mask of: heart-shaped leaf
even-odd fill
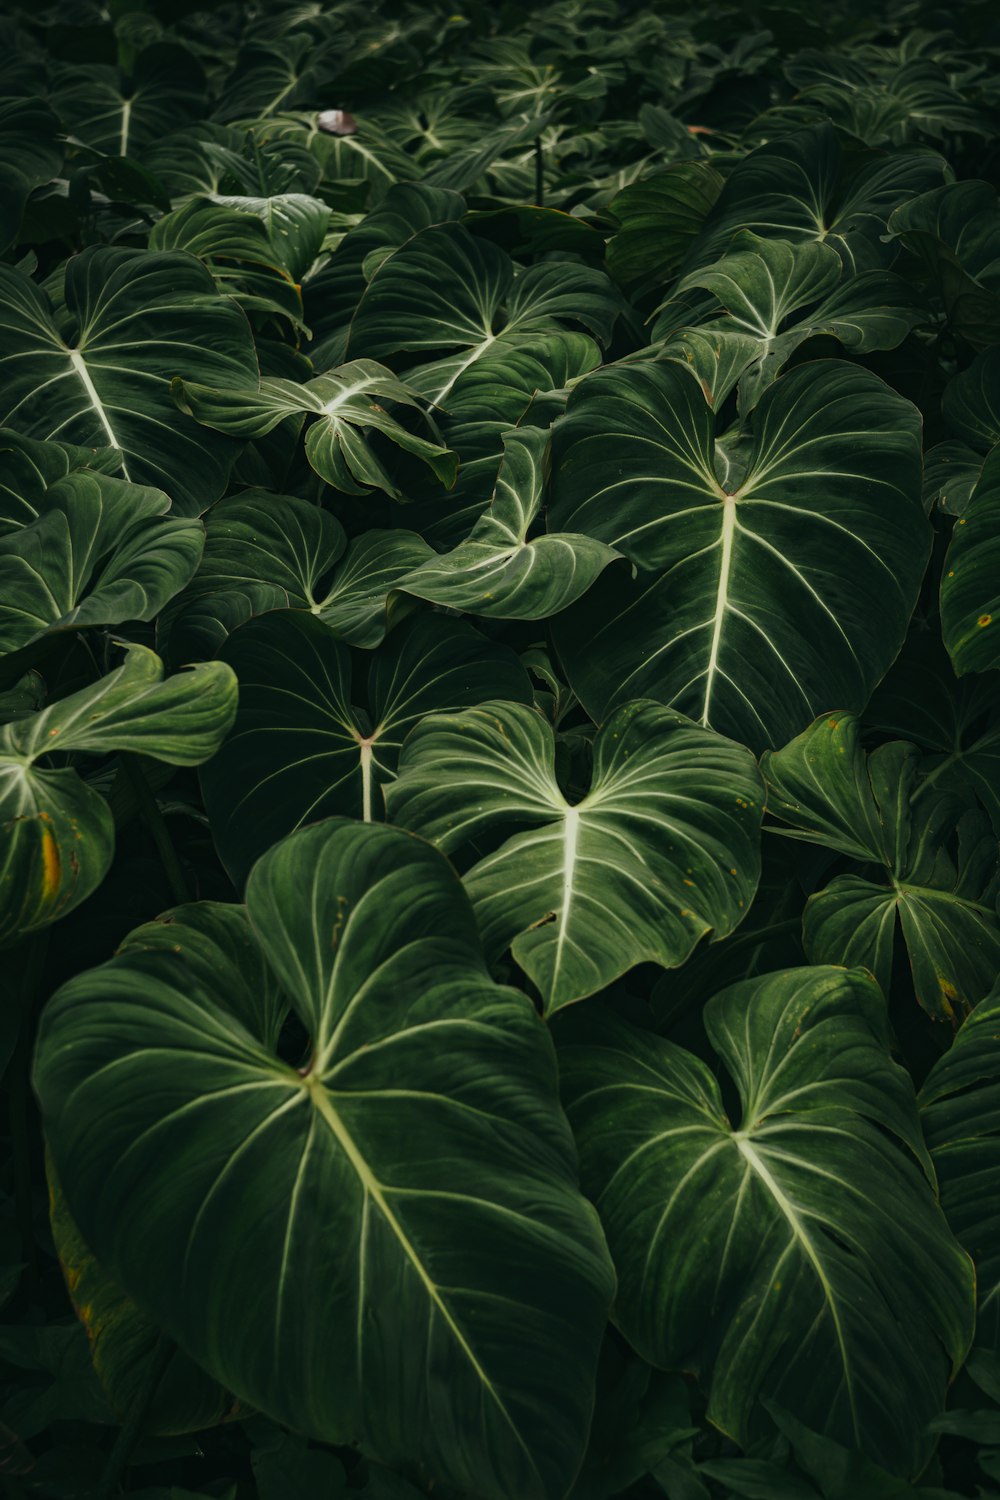
[[[423,834],[448,852],[513,822],[531,830],[517,833],[471,868],[465,878],[489,956],[498,957],[507,947],[541,991],[548,1013],[591,994],[643,960],[679,967],[704,935],[724,936],[739,924],[752,899],[758,879],[762,788],[750,753],[655,703],[633,703],[612,714],[595,741],[592,786],[582,801],[571,805],[555,778],[555,735],[548,721],[533,708],[494,701],[452,716],[431,714],[410,733],[401,757],[399,779],[385,790],[390,819]]]
[[[216,844],[232,879],[241,885],[256,857],[297,826],[337,812],[370,820],[381,816],[381,787],[394,776],[401,744],[410,728],[426,713],[462,707],[498,691],[523,702],[530,701],[530,684],[512,650],[488,641],[466,623],[427,615],[391,635],[369,661],[365,710],[354,707],[362,691],[352,687],[352,652],[323,621],[306,612],[276,611],[249,622],[231,635],[221,655],[240,679],[240,704],[230,737],[203,771],[202,786]]]
[[[228,387],[256,380],[256,356],[246,318],[229,299],[219,296],[210,274],[193,256],[96,247],[71,258],[65,266],[65,301],[72,332],[68,333],[45,293],[18,269],[0,265],[0,376],[3,392],[0,420],[33,438],[60,437],[81,445],[111,446],[121,453],[120,472],[127,480],[165,490],[179,515],[197,514],[223,491],[237,446],[178,413],[169,397],[169,381],[180,373]]]
[[[599,1210],[619,1277],[616,1320],[635,1348],[655,1366],[696,1370],[709,1390],[709,1419],[744,1447],[769,1427],[761,1399],[779,1400],[808,1425],[868,1454],[897,1473],[921,1470],[935,1441],[925,1431],[972,1339],[974,1296],[972,1269],[938,1207],[909,1077],[890,1060],[884,1003],[870,977],[858,971],[819,967],[781,971],[735,985],[710,1000],[703,1015],[708,1038],[739,1092],[738,1113],[727,1110],[717,1078],[702,1059],[597,1007],[582,1008],[556,1025],[564,1100],[579,1145],[584,1186]]]
[[[794,368],[766,392],[753,413],[753,441],[747,452],[729,450],[716,439],[717,420],[697,380],[674,363],[609,366],[578,384],[554,433],[552,525],[596,537],[631,557],[640,571],[635,581],[610,571],[555,627],[555,638],[572,686],[594,718],[630,696],[652,696],[756,748],[783,743],[836,701],[860,709],[899,651],[917,596],[931,541],[920,498],[920,420],[917,410],[869,372],[842,361],[823,361]]]
[[[45,1010],[34,1075],[53,1156],[71,1211],[88,1243],[128,1293],[220,1382],[285,1425],[335,1444],[357,1441],[374,1457],[493,1500],[559,1500],[583,1456],[612,1276],[595,1215],[576,1187],[573,1145],[558,1103],[554,1057],[543,1025],[525,997],[492,984],[483,963],[471,908],[447,862],[428,846],[394,829],[334,820],[287,838],[260,861],[247,890],[247,910],[262,973],[275,972],[312,1040],[301,1069],[283,1060],[232,1006],[224,970],[188,962],[182,933],[179,952],[128,952],[64,987]]]

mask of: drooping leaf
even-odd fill
[[[454,483],[458,460],[447,448],[409,432],[381,406],[379,398],[420,410],[411,388],[373,360],[356,360],[301,384],[278,378],[263,378],[257,386],[214,388],[178,378],[171,389],[178,406],[202,424],[223,433],[246,438],[264,437],[283,420],[313,418],[305,434],[305,454],[313,470],[336,489],[351,494],[365,494],[370,487],[380,488],[396,500],[403,496],[366,437],[369,432],[379,433],[400,448],[422,459],[446,487]]]
[[[810,1427],[864,1451],[898,1474],[920,1471],[933,1444],[924,1427],[942,1406],[948,1379],[967,1353],[973,1326],[972,1270],[937,1205],[910,1079],[890,1060],[884,1002],[869,977],[858,971],[820,967],[780,971],[730,987],[709,1002],[704,1017],[709,1040],[739,1091],[738,1113],[727,1113],[718,1081],[703,1060],[675,1045],[629,1026],[599,1007],[582,1008],[556,1026],[563,1094],[580,1151],[584,1187],[598,1207],[619,1278],[616,1319],[630,1341],[654,1366],[695,1369],[708,1389],[710,1420],[744,1447],[769,1428],[762,1399],[778,1400]]]
[[[234,720],[238,684],[230,667],[217,663],[204,664],[164,681],[162,664],[155,654],[140,646],[130,646],[124,663],[97,682],[37,712],[0,727],[0,943],[44,927],[69,912],[96,889],[110,865],[114,846],[114,826],[108,803],[72,769],[40,768],[36,762],[54,751],[106,752],[135,751],[173,765],[197,765],[214,754]]]
[[[609,272],[620,284],[639,292],[663,285],[682,263],[723,187],[723,178],[705,162],[680,162],[623,188],[609,204],[609,212],[620,226],[607,244],[606,261]]]
[[[811,962],[866,966],[888,996],[897,923],[908,953],[917,1000],[935,1018],[957,1021],[989,990],[1000,962],[998,841],[986,818],[947,791],[933,789],[916,799],[918,750],[905,742],[890,742],[864,756],[856,717],[837,712],[816,722],[780,751],[764,753],[760,766],[768,787],[768,810],[790,826],[787,835],[832,849],[866,866],[882,866],[877,879],[866,873],[838,875],[806,904],[803,927],[806,952]]]
[[[330,1442],[358,1441],[372,1456],[494,1499],[558,1500],[583,1456],[611,1275],[593,1211],[576,1189],[573,1148],[557,1099],[554,1060],[543,1026],[526,998],[489,982],[470,907],[446,860],[397,830],[332,821],[287,839],[260,862],[248,890],[248,915],[264,963],[276,973],[312,1039],[310,1058],[300,1071],[281,1060],[232,1008],[223,979],[165,952],[123,956],[65,986],[45,1011],[35,1075],[51,1148],[71,1212],[94,1250],[125,1289],[222,1383],[277,1420]]]
[[[5,250],[17,239],[26,202],[32,190],[54,178],[62,165],[64,150],[58,139],[60,129],[58,119],[41,99],[15,98],[5,100],[0,109],[0,240],[0,251]]]
[[[835,700],[860,709],[902,645],[928,554],[931,536],[920,505],[919,413],[875,376],[845,361],[822,361],[797,367],[777,381],[754,409],[752,447],[728,452],[716,434],[717,420],[696,378],[671,362],[605,368],[579,384],[554,432],[552,525],[599,538],[634,560],[638,578],[611,571],[555,626],[555,638],[572,686],[594,718],[631,696],[650,695],[756,748],[783,743]]]
[[[620,556],[611,547],[584,535],[549,533],[529,536],[543,503],[548,432],[541,428],[519,427],[503,435],[504,454],[492,503],[465,540],[450,552],[434,558],[400,580],[400,589],[436,604],[488,617],[511,619],[545,619],[558,613],[582,595],[608,564]]]
[[[252,335],[243,315],[230,300],[218,295],[210,273],[191,256],[94,246],[65,263],[65,301],[72,329],[68,334],[42,290],[16,268],[0,265],[0,379],[3,385],[2,422],[33,438],[61,438],[82,445],[109,446],[120,451],[120,473],[132,483],[164,489],[178,514],[196,514],[221,494],[238,447],[230,440],[206,431],[177,411],[169,397],[169,381],[180,373],[228,387],[257,379]]]
[[[639,962],[682,965],[703,936],[722,937],[738,925],[753,897],[759,873],[760,781],[747,751],[653,703],[631,703],[608,718],[595,741],[593,778],[587,796],[571,805],[555,777],[555,733],[536,709],[493,701],[454,715],[432,714],[417,725],[404,745],[398,780],[385,789],[390,819],[427,837],[448,853],[511,822],[524,828],[470,868],[465,878],[488,955],[496,958],[508,947],[542,993],[547,1013],[594,993]]]
[[[371,659],[367,680],[367,710],[357,708],[361,690],[352,688],[352,653],[327,624],[304,611],[276,611],[251,621],[233,633],[221,653],[240,681],[240,704],[230,737],[203,770],[202,786],[217,849],[234,882],[242,884],[257,856],[300,825],[336,813],[372,820],[381,817],[381,789],[395,774],[401,744],[411,726],[429,712],[457,709],[498,691],[522,702],[531,700],[527,676],[511,649],[489,642],[466,623],[427,615],[393,634]]]
[[[199,521],[167,516],[171,501],[164,493],[95,472],[74,472],[55,482],[39,500],[45,506],[38,518],[0,541],[0,653],[11,653],[53,631],[119,624],[126,620],[150,620],[193,576],[204,546],[204,531]]]

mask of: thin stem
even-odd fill
[[[538,206],[544,206],[544,159],[541,135],[535,138],[534,151],[535,179],[535,201]]]
[[[124,752],[119,756],[122,772],[135,794],[141,815],[154,842],[166,875],[174,899],[182,904],[193,900],[192,892],[161,810],[145,774],[141,758],[132,752]]]
[[[174,1351],[173,1342],[161,1332],[152,1351],[147,1369],[109,1456],[96,1493],[96,1500],[111,1500],[117,1492],[154,1397]]]

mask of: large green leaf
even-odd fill
[[[681,162],[626,186],[611,202],[608,211],[619,226],[607,245],[606,261],[609,272],[622,285],[640,292],[663,285],[683,261],[722,189],[723,179],[713,167],[703,162]]]
[[[987,819],[950,792],[931,788],[918,798],[918,753],[914,745],[892,741],[864,756],[856,717],[840,711],[817,721],[782,750],[765,754],[760,765],[768,787],[768,810],[789,825],[788,836],[824,846],[867,866],[881,866],[876,878],[867,873],[839,875],[807,902],[803,927],[806,952],[811,962],[866,966],[889,994],[897,920],[909,957],[917,1000],[934,1018],[957,1020],[988,992],[1000,964],[998,843]]]
[[[489,642],[466,623],[427,615],[394,632],[371,658],[364,701],[360,684],[354,689],[352,653],[327,624],[306,611],[276,611],[251,621],[232,634],[221,654],[240,679],[240,704],[230,737],[202,772],[202,786],[217,848],[234,881],[241,884],[257,856],[300,825],[334,813],[370,819],[381,817],[381,788],[394,776],[403,739],[411,727],[426,713],[460,708],[497,692],[526,703],[532,694],[526,674],[511,649]]]
[[[261,860],[248,886],[247,910],[264,969],[275,972],[312,1040],[301,1069],[282,1061],[231,1003],[224,977],[178,953],[128,953],[64,986],[44,1013],[34,1074],[48,1138],[71,1211],[87,1241],[128,1293],[218,1380],[279,1421],[329,1442],[357,1442],[374,1457],[491,1500],[559,1500],[582,1458],[592,1408],[596,1360],[613,1281],[596,1218],[576,1187],[573,1145],[558,1104],[554,1058],[544,1027],[525,997],[492,984],[482,961],[472,910],[447,862],[425,844],[390,828],[333,821],[291,836]]]
[[[326,265],[303,287],[308,320],[316,341],[310,353],[318,368],[330,367],[344,360],[351,319],[377,263],[420,230],[436,223],[459,220],[465,210],[465,201],[456,193],[419,183],[398,182],[389,188],[381,202],[346,234]]]
[[[852,353],[896,347],[926,314],[906,282],[891,272],[875,270],[844,277],[842,261],[831,246],[823,242],[770,240],[743,230],[734,237],[730,251],[717,262],[683,278],[653,324],[653,339],[668,339],[682,327],[695,326],[736,347],[741,410],[750,410],[800,346],[809,339],[823,334],[837,339]],[[717,406],[728,391],[715,378],[712,404]],[[682,353],[687,349],[682,334],[679,342]]]
[[[460,351],[407,371],[407,382],[428,399],[448,407],[448,397],[460,376],[497,345],[523,344],[526,338],[578,323],[607,344],[621,304],[605,273],[573,262],[540,262],[515,279],[513,262],[500,247],[475,236],[462,226],[448,222],[424,229],[383,262],[372,277],[353,317],[348,353],[379,359],[400,351],[423,354]]]
[[[169,381],[178,374],[218,384],[244,386],[256,377],[257,365],[249,326],[234,302],[218,295],[210,273],[191,255],[95,247],[69,259],[65,272],[66,320],[59,316],[42,290],[18,269],[0,265],[0,378],[3,388],[1,421],[34,438],[58,437],[82,445],[110,446],[121,451],[121,474],[130,481],[164,489],[179,514],[196,514],[222,493],[237,446],[178,413],[169,397]]]
[[[594,718],[630,696],[652,696],[756,748],[783,743],[825,708],[841,703],[860,709],[900,649],[918,592],[931,541],[920,498],[920,419],[916,409],[868,371],[842,361],[821,361],[794,368],[765,393],[754,412],[750,451],[719,444],[715,416],[696,377],[675,363],[610,366],[579,383],[555,429],[550,525],[595,536],[633,559],[640,571],[633,581],[612,570],[554,628],[571,685]]]
[[[556,777],[556,739],[550,724],[536,709],[492,701],[455,715],[430,715],[411,732],[402,752],[399,779],[385,790],[390,819],[423,834],[448,852],[512,823],[524,827],[471,868],[465,878],[489,955],[496,958],[507,948],[541,991],[547,1013],[594,993],[643,960],[677,968],[704,936],[723,937],[739,924],[753,897],[758,878],[762,787],[750,753],[653,703],[633,703],[612,714],[595,740],[592,785],[581,801],[570,804]]]
[[[39,518],[0,541],[0,653],[10,653],[52,631],[122,623],[126,620],[151,620],[193,576],[204,546],[204,531],[199,521],[166,516],[171,500],[163,493],[96,472],[73,472],[46,490]]]
[[[995,990],[968,1015],[949,1049],[931,1069],[920,1092],[923,1129],[940,1185],[942,1206],[953,1231],[976,1263],[978,1302],[976,1344],[1000,1351],[1000,1223],[997,1190],[1000,1174],[1000,996]]]
[[[503,435],[504,454],[492,503],[465,540],[452,551],[428,561],[399,581],[400,589],[442,606],[485,616],[512,619],[546,619],[567,607],[585,592],[604,568],[621,555],[603,543],[582,535],[552,533],[529,536],[542,508],[548,440],[548,430],[522,426]]]
[[[0,728],[0,943],[45,926],[69,912],[95,890],[110,866],[114,845],[114,826],[108,803],[72,769],[40,769],[37,762],[53,752],[139,752],[172,765],[197,765],[215,753],[232,723],[236,707],[237,683],[231,668],[219,663],[206,664],[164,681],[162,664],[155,654],[140,646],[131,646],[123,664],[97,682],[38,712],[18,719]]]
[[[814,240],[831,244],[849,267],[858,271],[884,265],[894,254],[882,241],[889,216],[899,204],[941,183],[945,167],[944,159],[929,152],[900,150],[892,153],[844,153],[832,125],[822,124],[786,134],[754,150],[734,168],[684,263],[686,271],[715,262],[728,250],[734,233],[745,228],[765,237],[793,241]]]
[[[153,227],[149,239],[150,250],[171,252],[184,251],[197,256],[210,270],[220,291],[233,296],[247,312],[278,313],[297,326],[302,324],[302,292],[293,279],[259,216],[194,196],[177,209],[162,216]]]
[[[51,1164],[47,1163],[51,1232],[69,1296],[86,1333],[93,1365],[113,1411],[124,1422],[137,1394],[149,1382],[151,1364],[159,1358],[160,1330],[145,1318],[94,1257],[76,1227]],[[200,1431],[239,1413],[239,1404],[188,1357],[174,1349],[151,1394],[142,1425],[145,1433],[170,1434]],[[171,927],[175,940],[185,936],[176,923]]]
[[[383,435],[398,447],[421,458],[445,486],[453,485],[457,472],[457,457],[443,446],[411,433],[382,407],[381,399],[421,410],[410,388],[383,366],[367,359],[354,361],[300,384],[282,378],[264,378],[255,386],[217,388],[177,378],[172,390],[178,406],[215,431],[246,438],[263,437],[288,417],[301,422],[307,417],[313,418],[305,434],[305,456],[317,474],[336,489],[351,494],[366,494],[370,487],[378,487],[397,500],[403,494],[385,468],[367,436],[370,431]]]
[[[957,674],[990,671],[1000,666],[1000,648],[996,642],[1000,626],[1000,447],[995,447],[985,460],[979,481],[962,515],[956,520],[944,566],[940,599],[942,635]]]
[[[631,1343],[653,1365],[697,1371],[709,1391],[708,1418],[744,1447],[768,1430],[761,1399],[779,1401],[807,1424],[905,1474],[921,1470],[934,1443],[924,1430],[943,1405],[947,1381],[967,1352],[973,1328],[973,1275],[937,1204],[909,1077],[890,1060],[884,1003],[870,978],[856,971],[821,967],[786,970],[734,985],[711,1000],[703,1013],[708,1037],[738,1092],[739,1106],[727,1107],[717,1078],[701,1058],[589,1006],[555,1026],[564,1098],[580,1151],[584,1186],[601,1215],[619,1279],[616,1319]]]
[[[50,100],[67,129],[90,147],[110,155],[122,157],[136,152],[196,116],[203,104],[206,86],[205,74],[195,56],[185,48],[167,41],[147,47],[139,56],[128,80],[114,67],[95,65],[58,71]]]

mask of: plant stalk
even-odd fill
[[[535,138],[534,149],[535,185],[535,202],[540,207],[544,207],[544,158],[541,135]]]
[[[159,805],[147,779],[140,756],[130,752],[124,752],[119,756],[122,770],[136,797],[141,815],[152,838],[164,869],[174,899],[180,904],[191,902],[193,895]]]

